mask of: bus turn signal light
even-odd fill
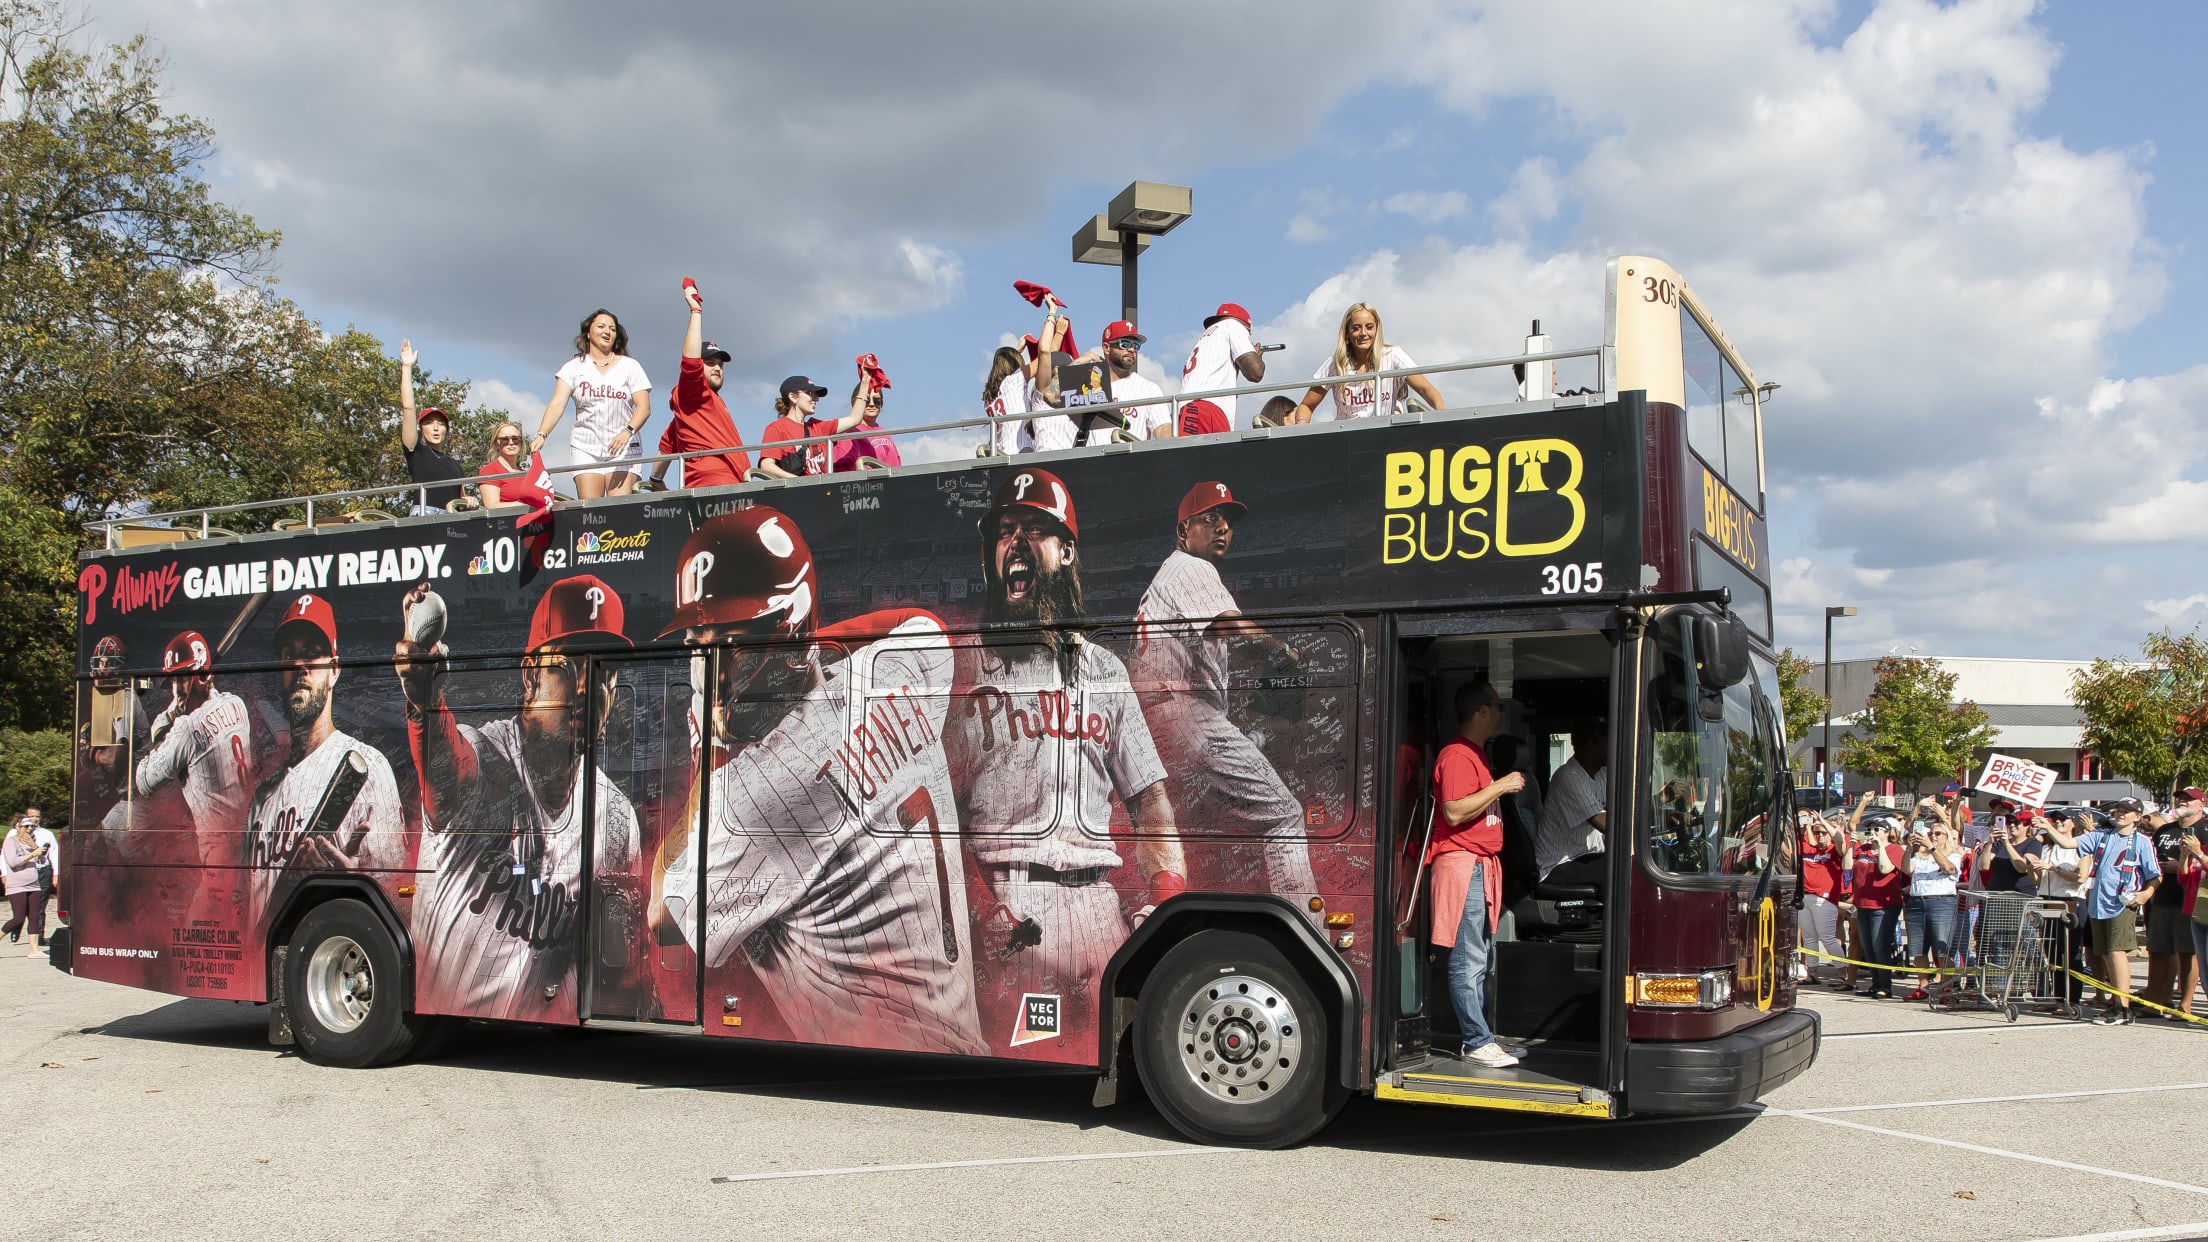
[[[1718,1009],[1730,1002],[1730,971],[1711,970],[1692,974],[1636,974],[1634,978],[1633,1003],[1639,1007],[1682,1009]]]
[[[1325,926],[1330,927],[1352,927],[1355,923],[1355,916],[1353,912],[1336,912],[1325,915]]]

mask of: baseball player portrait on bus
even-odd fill
[[[187,630],[170,639],[161,656],[170,700],[151,721],[148,748],[140,753],[132,779],[135,796],[152,800],[171,790],[183,800],[185,816],[167,826],[180,832],[170,854],[202,869],[194,882],[187,918],[215,919],[236,927],[245,890],[236,883],[255,780],[256,757],[266,750],[269,739],[256,737],[252,714],[241,696],[215,687],[212,647],[200,632]],[[164,892],[163,907],[173,904],[173,897]]]
[[[582,885],[584,781],[594,780],[594,871],[601,910],[634,910],[637,902],[636,817],[628,797],[594,764],[585,764],[586,741],[611,709],[619,665],[590,661],[586,652],[629,649],[622,598],[599,578],[585,574],[556,581],[536,602],[521,668],[519,711],[478,727],[460,722],[445,700],[444,604],[425,581],[408,591],[402,602],[408,636],[397,644],[399,682],[405,695],[408,737],[420,776],[423,824],[418,866],[426,872],[411,912],[418,961],[417,1004],[426,1011],[498,1019],[544,1020],[573,1015]],[[620,936],[638,920],[613,916],[600,921],[601,933]]]
[[[948,742],[959,781],[959,810],[983,884],[974,895],[974,916],[999,1001],[1034,994],[1061,997],[1072,1030],[1092,1011],[1099,973],[1131,929],[1121,898],[1122,881],[1139,904],[1136,918],[1185,887],[1186,868],[1160,759],[1121,659],[1069,626],[1085,619],[1078,554],[1079,525],[1072,498],[1059,476],[1031,467],[1008,475],[979,523],[984,574],[983,635],[959,642],[959,695]],[[1111,836],[1114,796],[1131,817],[1133,876],[1124,876],[1122,846]]]
[[[279,678],[284,716],[289,727],[289,749],[281,767],[263,778],[248,814],[247,862],[251,868],[252,918],[264,924],[303,870],[329,869],[387,871],[405,868],[408,860],[401,807],[391,765],[382,753],[334,727],[332,699],[343,672],[337,665],[338,635],[333,609],[325,597],[308,592],[287,603],[273,631],[274,654],[283,666]]]
[[[1264,839],[1265,888],[1302,906],[1318,891],[1306,846],[1305,810],[1261,751],[1228,716],[1228,675],[1233,645],[1255,647],[1278,666],[1292,668],[1303,660],[1298,648],[1242,616],[1219,571],[1232,546],[1235,528],[1249,512],[1222,481],[1195,483],[1177,507],[1176,544],[1143,594],[1138,608],[1135,666],[1143,707],[1166,768],[1174,804],[1183,826]]]
[[[697,941],[696,897],[704,868],[702,956],[709,969],[724,966],[740,945],[794,1040],[979,1054],[987,1052],[978,1023],[955,803],[942,739],[953,665],[942,623],[920,609],[871,613],[831,627],[819,624],[820,583],[811,550],[792,518],[771,507],[753,506],[707,519],[686,541],[677,560],[675,612],[665,632],[700,648],[693,685],[713,684],[706,780],[693,782],[693,803],[663,841],[651,908],[656,931]],[[712,826],[702,846],[695,829],[697,788],[706,784]]]

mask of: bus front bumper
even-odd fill
[[[1633,1042],[1627,1046],[1626,1105],[1632,1114],[1709,1114],[1729,1111],[1746,1105],[1798,1076],[1813,1063],[1819,1046],[1820,1022],[1815,1012],[1796,1009],[1716,1039],[1685,1042]]]

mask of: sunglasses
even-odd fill
[[[513,443],[522,443],[523,437],[516,435],[497,436],[495,442],[500,444]]]
[[[1131,352],[1139,352],[1141,348],[1141,343],[1130,338],[1123,338],[1108,343],[1110,347]]]

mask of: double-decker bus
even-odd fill
[[[1804,1070],[1818,1033],[1791,990],[1793,865],[1771,628],[1758,393],[1753,377],[1677,273],[1651,258],[1612,262],[1601,345],[1425,368],[1443,382],[1511,365],[1532,377],[1504,404],[557,505],[533,523],[494,511],[233,534],[196,513],[120,531],[80,568],[79,756],[63,967],[89,979],[269,1007],[271,1038],[324,1065],[364,1068],[427,1052],[458,1021],[567,1024],[1094,1067],[1100,1105],[1143,1089],[1175,1127],[1204,1142],[1278,1146],[1315,1134],[1350,1095],[1602,1118],[1731,1110]],[[1428,916],[1429,774],[1461,685],[1490,682],[1531,788],[1506,803],[1506,912],[1492,964],[1494,1028],[1526,1052],[1509,1070],[1463,1061]],[[1606,845],[1561,882],[1530,865],[1535,798],[1577,737],[1605,744]],[[1558,397],[1544,375],[1560,360],[1590,372],[1589,391]]]

